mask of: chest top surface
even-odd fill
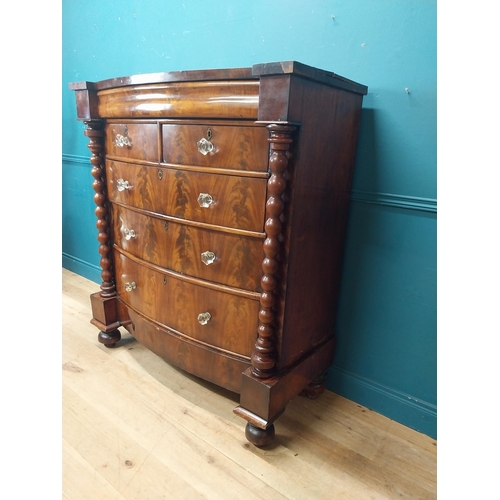
[[[332,72],[321,70],[293,61],[286,62],[257,64],[249,68],[177,71],[135,75],[108,79],[97,82],[84,81],[71,83],[69,88],[76,91],[78,119],[83,120],[102,118],[124,118],[157,117],[186,118],[190,117],[214,119],[256,119],[264,121],[285,121],[297,119],[296,115],[290,114],[290,108],[293,104],[292,99],[301,99],[293,89],[295,80],[307,81],[314,87],[338,89],[361,95],[367,94],[367,87]]]

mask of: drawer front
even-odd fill
[[[209,349],[205,346],[194,342],[187,342],[175,334],[148,321],[130,309],[130,318],[135,326],[134,337],[142,344],[165,360],[190,373],[237,393],[241,391],[241,374],[251,365],[249,360],[239,358]]]
[[[129,123],[125,124],[115,123],[108,123],[106,127],[106,139],[107,155],[126,159],[141,160],[155,162],[159,162],[158,149],[158,125],[153,123]]]
[[[263,232],[265,209],[267,179],[231,176],[134,165],[107,160],[107,187],[110,200],[165,215],[211,224],[258,232]]]
[[[220,125],[208,126],[204,125],[164,124],[162,128],[163,152],[163,161],[167,163],[231,169],[246,171],[268,171],[268,133],[266,128],[260,127],[228,126]]]
[[[207,81],[177,81],[154,84],[148,84],[130,85],[98,91],[98,113],[100,117],[117,119],[154,117],[161,118],[191,118],[196,117],[210,119],[242,119],[257,120],[259,107],[259,81],[255,79],[247,80],[238,78],[237,80]]]
[[[260,285],[263,241],[259,239],[218,232],[164,220],[113,205],[113,229],[114,241],[124,250],[142,259],[165,268],[184,274],[235,287],[252,291],[261,291]]]
[[[116,287],[119,295],[125,303],[148,317],[176,330],[181,333],[199,341],[244,356],[250,356],[257,336],[259,301],[207,288],[181,280],[151,269],[132,260],[115,250]]]

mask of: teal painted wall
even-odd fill
[[[183,2],[123,0],[119,1],[63,0],[62,136],[63,196],[63,266],[95,281],[100,282],[92,187],[84,127],[76,118],[74,96],[67,88],[70,81],[93,81],[132,74],[165,71],[249,66],[261,62],[295,60],[338,73],[370,87],[364,100],[337,325],[338,351],[327,381],[329,389],[426,434],[436,437],[436,12],[436,1],[419,0],[273,0],[255,0],[251,2],[187,0]]]

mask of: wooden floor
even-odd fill
[[[63,486],[63,499],[101,500],[220,499],[357,499],[436,499],[436,441],[328,391],[315,401],[296,397],[277,421],[275,442],[269,449],[259,449],[247,443],[244,434],[244,421],[232,413],[238,401],[237,396],[179,371],[140,345],[124,330],[122,342],[110,350],[97,342],[97,329],[90,324],[89,294],[98,290],[98,285],[63,269]]]

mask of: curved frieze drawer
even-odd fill
[[[190,165],[231,169],[246,171],[255,171],[266,172],[268,168],[268,130],[264,127],[215,125],[211,126],[203,125],[165,124],[162,126],[163,156],[163,161],[171,164]]]
[[[119,295],[125,303],[144,315],[197,341],[243,356],[250,356],[256,340],[258,324],[259,301],[257,300],[203,287],[158,271],[136,262],[115,250],[116,287]]]
[[[141,160],[153,162],[158,162],[158,125],[155,123],[108,123],[106,127],[106,144],[107,148],[106,153],[109,156],[135,160]]]
[[[107,189],[110,200],[161,214],[204,223],[257,232],[263,232],[265,209],[267,179],[213,174],[128,164],[110,160],[106,162],[107,176]]]
[[[124,250],[144,260],[165,268],[184,274],[234,287],[252,291],[260,291],[262,248],[263,239],[220,232],[168,221],[115,205],[113,205],[113,239]]]
[[[146,118],[150,117],[169,118],[190,118],[194,117],[214,119],[235,118],[256,120],[258,116],[259,104],[259,81],[254,80],[186,82],[163,83],[147,85],[131,85],[99,91],[98,108],[99,116],[105,118]]]

